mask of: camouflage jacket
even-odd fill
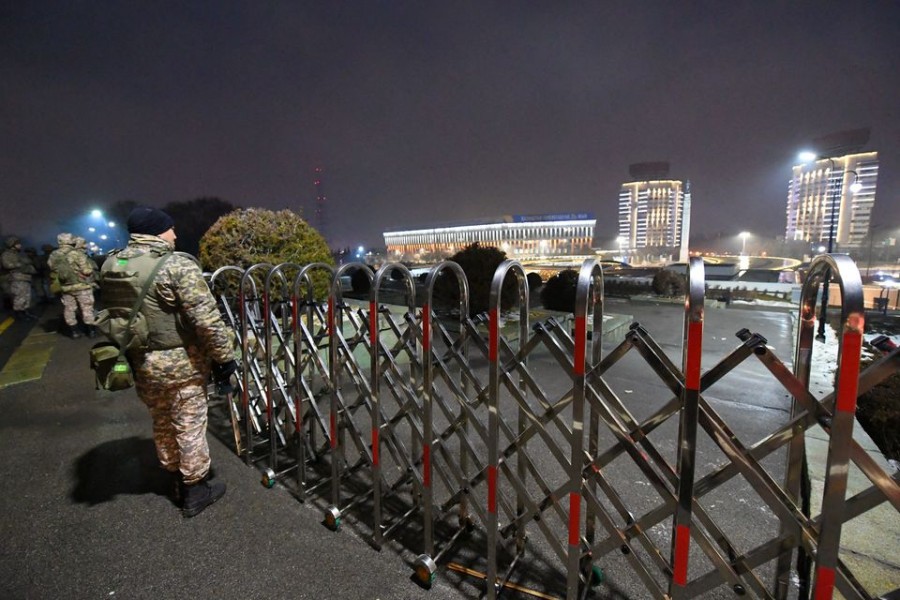
[[[48,259],[48,265],[52,273],[56,274],[62,292],[72,292],[81,290],[90,289],[94,286],[95,278],[95,273],[92,265],[93,261],[82,251],[78,250],[72,246],[64,245],[51,253]]]
[[[13,248],[7,248],[0,256],[0,265],[4,274],[7,275],[10,281],[31,281],[33,275],[36,271],[30,259],[24,253]]]
[[[235,358],[232,335],[221,318],[215,299],[210,291],[199,266],[191,256],[183,253],[176,253],[159,270],[148,293],[154,295],[160,306],[169,306],[179,313],[183,323],[193,326],[197,344],[173,349],[146,351],[130,357],[138,380],[139,387],[167,387],[204,379],[209,370],[208,359],[221,364]],[[132,234],[127,247],[110,259],[134,257],[154,249],[161,250],[170,249],[165,241],[154,235]]]

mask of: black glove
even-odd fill
[[[237,364],[235,359],[224,363],[214,363],[212,366],[212,372],[217,394],[222,395],[229,395],[234,391],[234,387],[231,382],[231,376],[237,369]]]

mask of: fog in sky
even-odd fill
[[[872,128],[867,150],[877,150],[881,160],[874,219],[900,227],[900,3],[891,0],[791,2],[740,1],[718,2],[351,1],[347,2],[6,1],[0,7],[0,230],[41,244],[92,207],[128,198],[153,205],[213,196],[243,207],[290,208],[315,223],[314,167],[322,165],[327,199],[325,234],[332,246],[381,246],[383,230],[445,224],[504,215],[592,211],[597,217],[597,244],[609,246],[616,233],[617,194],[632,162],[670,161],[672,178],[691,180],[693,195],[692,236],[735,235],[742,230],[772,237],[784,234],[787,185],[796,156],[814,138],[842,129]]]

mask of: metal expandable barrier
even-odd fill
[[[706,371],[702,369],[705,281],[701,259],[689,262],[680,366],[645,328],[634,322],[624,340],[602,357],[603,273],[597,261],[585,260],[578,275],[573,333],[553,318],[530,326],[529,289],[523,266],[514,260],[502,263],[492,279],[488,317],[469,317],[469,285],[460,266],[446,261],[425,276],[422,309],[416,303],[417,282],[405,266],[389,264],[376,274],[359,262],[332,271],[325,264],[301,268],[294,281],[289,324],[281,307],[274,314],[268,298],[287,282],[276,266],[256,265],[242,273],[239,326],[242,349],[242,388],[248,464],[264,397],[272,483],[280,477],[273,434],[282,444],[287,420],[298,442],[294,466],[301,498],[331,482],[325,523],[336,530],[350,510],[370,516],[375,547],[402,529],[402,538],[418,555],[412,563],[418,582],[427,587],[466,538],[471,573],[481,573],[486,598],[497,598],[526,564],[525,576],[570,599],[586,597],[608,570],[625,566],[651,598],[693,598],[723,587],[737,596],[784,599],[798,579],[801,598],[809,582],[816,600],[831,598],[835,588],[848,599],[872,598],[838,556],[842,524],[886,502],[900,513],[900,486],[851,438],[857,397],[900,369],[900,355],[895,347],[865,370],[859,369],[864,316],[859,271],[845,255],[817,257],[803,289],[794,372],[777,357],[764,336],[744,329],[736,333],[740,343]],[[760,439],[746,444],[708,398],[708,391],[753,356],[790,396],[789,417]],[[835,391],[820,400],[809,390],[817,291],[826,278],[839,284],[843,296]],[[752,491],[773,527],[747,540],[744,531],[719,515],[711,498],[727,497],[733,485]],[[813,515],[803,489],[806,431],[818,426],[829,436],[822,510]],[[320,431],[330,456],[331,476],[311,485],[306,476],[307,450]],[[624,398],[617,370],[637,367],[663,398]],[[370,282],[368,306],[343,300],[342,277],[361,268]],[[323,269],[332,277],[327,306],[313,299],[308,269]],[[872,485],[847,499],[847,472],[853,463]],[[249,281],[252,269],[268,269],[262,308]],[[458,290],[455,306],[436,308],[438,281]],[[504,313],[504,293],[517,297],[516,311]],[[816,560],[812,579],[803,573],[808,556]],[[255,354],[247,343],[251,336],[266,342]],[[402,299],[391,306],[382,302],[391,292]],[[718,460],[697,465],[700,451]],[[419,513],[423,527],[408,526]]]

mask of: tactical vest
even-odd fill
[[[105,307],[130,309],[139,296],[142,288],[157,262],[168,253],[152,250],[135,257],[121,258],[118,252],[111,254],[104,263],[100,275],[100,285]],[[149,331],[146,346],[146,350],[161,350],[187,346],[197,341],[192,327],[184,325],[176,308],[160,304],[151,285],[139,311],[147,321]]]

